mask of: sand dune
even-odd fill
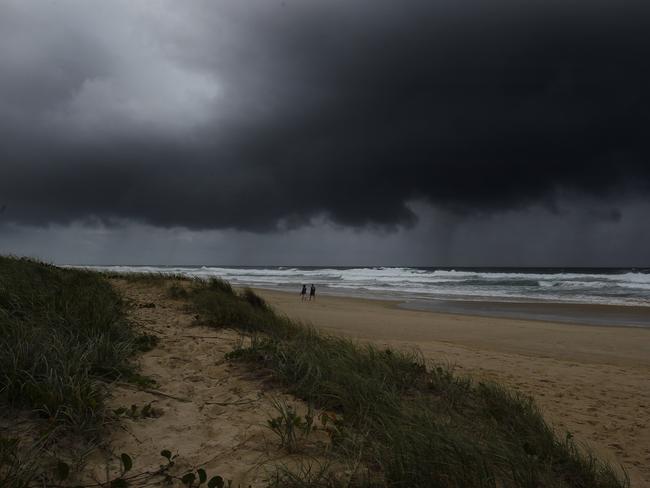
[[[233,486],[266,486],[263,480],[272,472],[274,465],[290,462],[291,457],[279,447],[277,440],[266,426],[267,419],[273,414],[272,399],[282,398],[299,410],[306,410],[306,406],[276,389],[272,390],[262,380],[234,364],[224,360],[224,355],[233,349],[240,337],[233,330],[218,330],[193,325],[194,316],[186,310],[185,302],[168,299],[163,288],[144,283],[130,283],[120,280],[112,282],[128,301],[132,302],[131,318],[143,328],[161,338],[158,347],[140,357],[141,373],[157,381],[156,387],[143,392],[127,385],[114,388],[108,403],[112,409],[134,405],[141,407],[149,403],[162,414],[159,418],[126,419],[114,428],[108,441],[114,454],[127,453],[134,459],[134,471],[155,470],[162,461],[160,450],[166,449],[179,454],[174,470],[176,474],[201,467],[210,474],[233,480]],[[97,451],[89,463],[96,479],[105,479],[106,460],[101,451]],[[112,469],[118,469],[114,460]]]
[[[597,452],[614,463],[623,465],[629,474],[634,487],[650,486],[650,329],[618,327],[595,327],[509,319],[454,315],[401,309],[393,302],[320,296],[315,303],[301,302],[297,295],[265,290],[256,290],[278,309],[293,318],[309,322],[325,330],[396,347],[419,348],[428,359],[453,363],[459,371],[501,381],[534,397],[552,423],[559,429],[568,429]]]
[[[429,360],[452,363],[459,372],[500,381],[534,396],[550,421],[559,429],[568,429],[602,456],[626,467],[634,487],[650,486],[650,331],[642,329],[576,326],[532,321],[475,317],[398,309],[396,303],[370,300],[320,297],[316,303],[300,302],[297,295],[259,290],[279,311],[332,332],[399,348],[419,348]],[[130,318],[161,339],[157,347],[140,358],[142,373],[158,381],[156,388],[142,391],[126,386],[115,387],[109,403],[112,408],[151,404],[163,414],[158,418],[127,420],[113,429],[109,441],[113,453],[126,452],[133,456],[137,469],[155,469],[161,462],[159,451],[166,448],[179,453],[177,472],[198,467],[246,486],[262,486],[274,464],[292,461],[264,424],[273,412],[271,400],[280,396],[303,410],[305,405],[282,393],[240,367],[223,359],[240,338],[236,332],[194,326],[194,318],[182,302],[167,298],[164,288],[114,279],[114,284],[133,305]],[[106,461],[97,450],[89,463],[101,480]]]

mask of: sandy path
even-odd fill
[[[134,473],[157,468],[163,460],[159,453],[163,448],[179,454],[174,473],[179,474],[189,469],[203,467],[209,476],[218,475],[234,481],[233,486],[265,486],[264,480],[274,462],[282,463],[287,456],[279,448],[277,439],[265,426],[270,414],[275,412],[270,404],[271,398],[283,398],[303,409],[294,399],[274,391],[240,367],[224,361],[224,355],[234,347],[240,337],[234,331],[192,326],[194,317],[184,309],[184,302],[167,299],[164,289],[152,285],[113,280],[113,284],[134,306],[130,313],[132,319],[160,338],[158,346],[140,357],[141,373],[157,381],[156,390],[186,400],[182,401],[126,387],[116,386],[109,401],[110,408],[151,405],[163,412],[159,418],[125,419],[121,428],[115,428],[109,441],[115,454],[127,453],[134,458]],[[103,460],[96,459],[96,472],[101,473]]]
[[[585,442],[601,455],[627,468],[633,487],[650,487],[650,329],[578,326],[532,321],[443,314],[400,309],[393,302],[333,297],[319,297],[316,303],[300,302],[296,294],[258,290],[276,308],[293,318],[309,322],[326,330],[397,347],[420,349],[428,359],[452,363],[461,371],[504,382],[534,397],[549,419],[560,429],[569,429],[580,442]]]

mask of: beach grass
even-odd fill
[[[456,375],[446,366],[428,366],[419,353],[384,349],[323,333],[279,315],[251,290],[238,293],[220,279],[205,283],[195,282],[189,296],[202,323],[216,327],[237,328],[250,339],[230,354],[230,358],[270,373],[270,379],[280,383],[290,392],[318,408],[332,413],[332,455],[341,460],[359,459],[362,463],[344,482],[324,471],[316,480],[311,469],[307,478],[293,473],[277,480],[277,486],[457,487],[531,487],[617,488],[629,486],[626,477],[576,444],[570,434],[557,432],[551,428],[531,398],[496,384]]]
[[[105,382],[128,376],[134,372],[130,359],[134,352],[146,346],[148,338],[136,333],[126,317],[122,300],[102,275],[88,271],[63,269],[31,260],[0,257],[0,396],[0,400],[7,405],[32,409],[54,421],[85,428],[95,426],[101,418]]]
[[[28,259],[0,257],[0,408],[12,416],[21,412],[35,419],[44,419],[39,425],[48,432],[37,434],[51,441],[66,435],[80,436],[90,442],[97,439],[106,416],[104,402],[109,382],[136,376],[131,357],[137,351],[151,346],[152,337],[137,333],[126,317],[124,303],[103,275],[89,271],[64,269]],[[21,438],[22,450],[17,439],[0,435],[0,485],[5,486],[24,486],[34,474],[34,458],[40,457],[38,445]]]

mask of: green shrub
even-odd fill
[[[258,295],[250,288],[245,288],[242,293],[242,297],[254,308],[264,310],[268,308],[268,307],[264,299]]]
[[[208,281],[208,285],[210,289],[227,295],[234,296],[235,293],[230,283],[222,279],[218,278],[212,278]]]

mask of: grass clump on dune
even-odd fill
[[[246,289],[239,295],[228,282],[218,279],[212,279],[207,282],[195,281],[190,293],[190,299],[199,314],[199,322],[214,326],[234,328],[252,333],[259,332],[266,332],[270,333],[280,330],[290,331],[294,328],[293,324],[287,319],[276,315],[266,304],[262,298],[255,295],[253,291]]]
[[[229,357],[268,371],[294,394],[318,407],[332,412],[336,420],[332,438],[334,452],[342,459],[359,459],[363,467],[339,484],[325,473],[317,480],[288,476],[277,486],[445,487],[496,487],[619,488],[629,485],[611,467],[579,449],[569,435],[560,436],[550,428],[531,399],[493,383],[477,382],[455,375],[446,367],[427,368],[421,355],[385,349],[327,335],[279,316],[250,290],[238,295],[221,281],[194,285],[190,298],[203,323],[239,329],[251,337],[250,345],[236,350]]]
[[[31,260],[0,257],[0,402],[12,407],[32,409],[51,420],[56,425],[76,427],[79,431],[92,432],[103,417],[104,381],[111,381],[133,372],[129,359],[136,350],[147,342],[145,337],[136,334],[125,316],[122,300],[102,275],[82,270],[63,269]]]

